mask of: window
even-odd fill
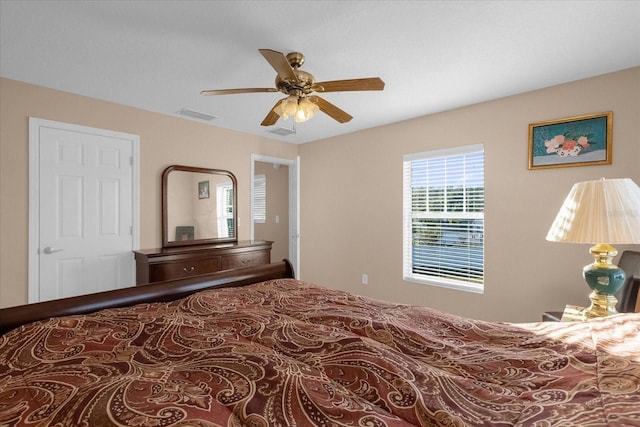
[[[218,237],[222,238],[235,237],[233,234],[233,186],[231,182],[225,183],[217,184],[216,192],[217,220],[217,225]]]
[[[264,174],[254,175],[253,202],[253,219],[254,223],[266,223],[266,177]]]
[[[483,293],[484,275],[484,152],[482,144],[470,146],[404,155],[403,167],[403,276],[405,280],[479,293]]]

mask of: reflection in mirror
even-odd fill
[[[236,241],[236,179],[230,171],[173,165],[164,170],[162,177],[163,205],[163,246],[181,246],[206,243],[227,242]]]

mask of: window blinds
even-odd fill
[[[266,223],[266,177],[264,174],[254,175],[253,202],[253,219],[254,223]]]
[[[406,155],[404,159],[403,195],[404,227],[403,272],[405,279],[482,293],[484,278],[484,154],[482,144],[464,147]]]

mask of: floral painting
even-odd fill
[[[608,112],[529,124],[529,169],[611,164],[612,142],[611,136],[612,122],[612,112]]]

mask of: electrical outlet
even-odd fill
[[[362,284],[364,285],[368,284],[368,274],[364,273],[362,275]]]

